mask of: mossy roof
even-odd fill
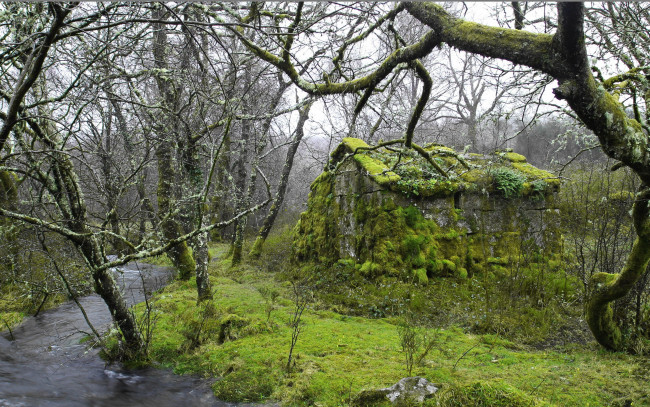
[[[424,149],[430,156],[446,173],[446,177],[437,170],[420,154],[413,150],[392,146],[373,149],[361,139],[353,138],[344,138],[342,142],[331,154],[330,169],[345,159],[352,158],[367,175],[384,188],[409,195],[424,197],[446,196],[459,191],[468,192],[497,192],[499,174],[506,173],[520,182],[520,196],[538,196],[557,192],[561,180],[549,172],[535,167],[528,163],[525,157],[510,150],[497,151],[490,154],[468,154],[460,153],[449,147],[436,144],[427,145]]]

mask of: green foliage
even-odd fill
[[[491,171],[495,190],[499,191],[505,198],[511,198],[520,196],[524,186],[525,178],[519,173],[509,168],[501,167]]]
[[[277,289],[269,285],[264,285],[266,286],[259,287],[258,291],[263,298],[265,302],[266,322],[269,323],[271,319],[271,315],[273,311],[276,307],[276,303],[280,293]]]
[[[530,184],[530,195],[533,199],[538,200],[544,199],[544,196],[548,188],[548,184],[545,181],[541,180],[536,180],[531,183]]]
[[[398,319],[397,329],[401,348],[404,356],[407,377],[413,376],[413,368],[422,364],[423,360],[427,357],[429,353],[438,342],[439,339],[436,331],[419,325],[421,317],[414,312],[410,310]]]

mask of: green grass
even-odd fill
[[[286,368],[292,329],[287,325],[294,308],[290,284],[277,279],[277,275],[246,264],[232,268],[227,260],[217,260],[210,265],[214,290],[214,312],[206,312],[205,307],[196,305],[195,282],[175,282],[156,295],[155,304],[158,319],[151,348],[151,357],[179,373],[195,373],[220,379],[213,386],[216,396],[226,401],[250,401],[277,400],[286,405],[309,405],[332,406],[348,405],[351,399],[362,390],[389,386],[406,376],[406,367],[400,345],[396,317],[374,319],[342,315],[328,310],[328,304],[318,301],[310,305],[303,315],[303,327],[294,351],[294,365],[289,373]],[[476,335],[454,326],[435,330],[436,344],[420,365],[414,367],[413,373],[442,386],[437,397],[426,404],[447,406],[464,405],[524,405],[579,406],[622,405],[628,398],[635,405],[650,405],[650,392],[647,382],[650,365],[644,358],[602,351],[594,343],[569,345],[549,350],[538,350],[495,334]],[[262,287],[271,287],[281,293],[267,323],[267,301],[257,290]],[[225,342],[219,344],[220,333],[234,314],[243,325],[229,327]],[[192,346],[187,337],[196,332],[197,326],[203,326],[203,337],[198,345]],[[225,252],[226,246],[212,247],[215,255]]]
[[[12,329],[18,325],[23,319],[25,315],[23,313],[12,311],[0,311],[0,332]]]

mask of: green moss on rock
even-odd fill
[[[517,153],[511,152],[507,152],[503,154],[503,157],[512,162],[519,163],[524,163],[527,161],[525,156],[522,155]]]
[[[427,271],[425,268],[417,268],[419,269],[414,269],[413,273],[416,281],[420,284],[424,285],[428,284],[428,280]]]
[[[511,166],[523,174],[527,179],[527,181],[531,182],[537,180],[542,180],[552,187],[556,190],[560,185],[560,179],[556,177],[548,171],[542,170],[535,167],[528,163],[523,162],[515,162]]]

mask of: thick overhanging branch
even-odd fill
[[[309,82],[300,75],[291,61],[277,56],[257,45],[251,40],[236,30],[231,30],[248,49],[261,59],[279,68],[291,79],[294,84],[307,93],[314,95],[327,95],[352,93],[372,87],[377,85],[392,72],[394,68],[401,63],[408,62],[425,56],[440,42],[436,34],[431,30],[417,42],[409,46],[397,49],[386,58],[376,70],[364,77],[348,81],[332,83],[333,82],[317,83]]]
[[[552,49],[553,36],[544,34],[537,34],[521,30],[509,29],[484,25],[466,21],[452,16],[439,5],[427,2],[405,2],[404,5],[406,10],[417,19],[428,26],[437,34],[439,41],[444,42],[458,49],[481,55],[510,61],[516,64],[524,65],[551,74],[556,70]]]

